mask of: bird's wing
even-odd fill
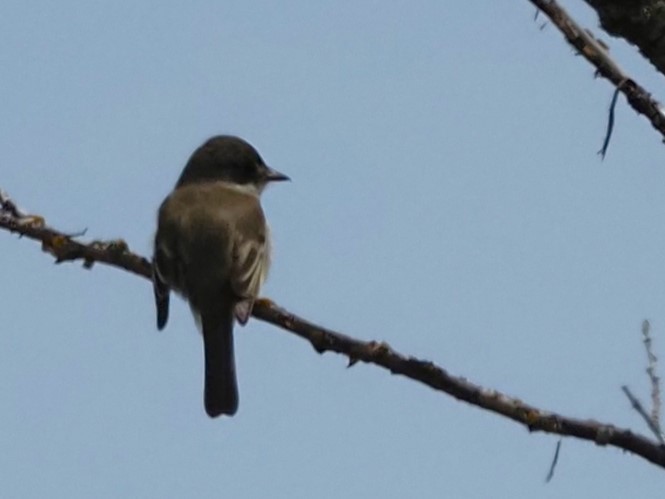
[[[239,234],[233,246],[232,261],[231,283],[234,293],[240,298],[234,310],[235,317],[242,326],[246,323],[251,313],[254,302],[267,275],[270,262],[270,247],[268,230],[260,204],[256,203],[239,218],[236,227]]]
[[[155,247],[155,252],[152,264],[152,279],[157,315],[157,326],[159,330],[163,329],[167,323],[169,311],[169,299],[170,289],[164,278],[164,267],[168,265],[169,260],[164,248],[159,246],[156,240]]]
[[[169,309],[169,293],[171,287],[177,288],[182,285],[182,264],[179,264],[177,238],[178,231],[174,226],[178,221],[177,217],[170,216],[170,210],[173,203],[172,196],[168,196],[160,206],[159,213],[158,229],[155,238],[152,265],[153,269],[152,278],[157,314],[157,326],[159,330],[164,328],[168,319]]]

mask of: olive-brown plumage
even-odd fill
[[[160,206],[153,258],[153,278],[157,311],[157,327],[162,330],[168,321],[170,288],[179,293],[187,300],[201,328],[204,342],[205,372],[204,402],[206,411],[210,417],[236,414],[238,399],[233,340],[234,319],[243,324],[247,322],[254,302],[266,277],[270,264],[270,244],[269,231],[260,202],[260,194],[269,181],[288,180],[286,176],[268,167],[254,148],[242,139],[230,136],[217,136],[208,140],[193,153],[173,190]]]

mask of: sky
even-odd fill
[[[157,206],[172,187],[191,152],[212,134],[233,133],[250,141],[268,163],[294,180],[271,188],[263,196],[274,239],[274,264],[263,294],[311,321],[364,340],[385,341],[401,353],[431,360],[454,374],[563,415],[598,420],[648,433],[620,390],[625,383],[648,405],[649,387],[640,329],[643,319],[651,320],[656,354],[665,356],[665,166],[662,138],[619,97],[614,134],[605,161],[598,158],[613,88],[567,45],[558,31],[527,2],[232,1],[220,2],[3,1],[0,7],[0,186],[22,207],[66,233],[87,229],[85,240],[123,238],[138,254],[150,255]],[[185,302],[174,301],[167,330],[157,333],[150,282],[101,264],[88,271],[78,263],[56,264],[35,242],[1,233],[2,281],[0,292],[0,480],[4,497],[129,498],[235,497],[250,498],[440,498],[589,498],[662,497],[663,471],[636,456],[583,441],[564,439],[554,480],[544,483],[558,438],[529,432],[523,427],[371,365],[358,364],[348,370],[343,356],[317,353],[302,339],[256,319],[235,332],[241,407],[234,418],[208,419],[202,407],[202,344]],[[607,43],[618,64],[659,99],[662,77],[632,47],[599,31],[594,13],[579,0],[568,0],[563,6]]]

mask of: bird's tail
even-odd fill
[[[202,314],[201,318],[204,343],[205,365],[204,401],[206,413],[211,417],[216,417],[222,414],[231,416],[236,413],[238,406],[238,393],[235,367],[233,333],[233,313],[231,309],[222,313]]]

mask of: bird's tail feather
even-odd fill
[[[216,417],[222,414],[231,416],[236,413],[238,406],[238,393],[235,367],[233,333],[233,310],[228,310],[223,313],[203,314],[201,318],[204,343],[205,365],[204,401],[206,413],[211,417]]]

